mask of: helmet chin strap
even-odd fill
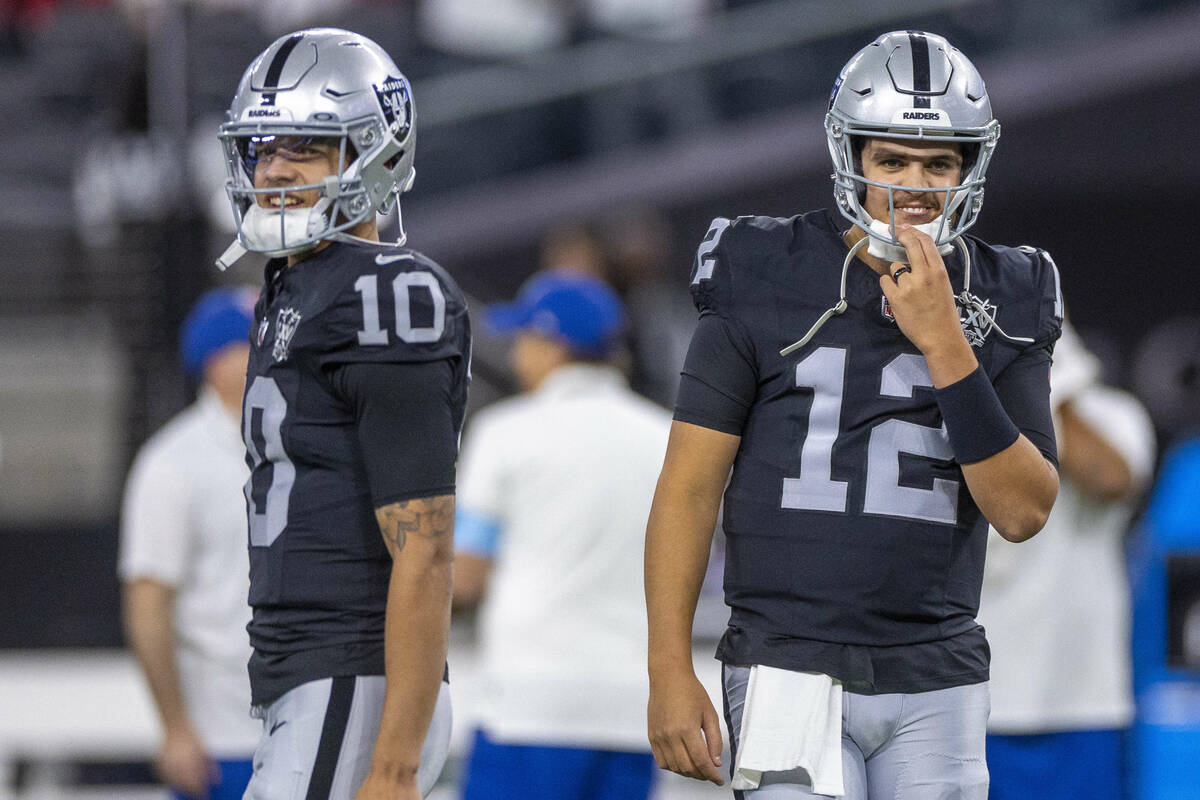
[[[255,204],[247,210],[242,220],[241,237],[248,249],[278,256],[303,252],[315,246],[315,242],[308,242],[298,245],[289,245],[288,242],[302,242],[320,232],[326,222],[325,213],[332,202],[323,196],[311,207],[272,209]]]
[[[276,257],[306,252],[316,246],[316,241],[293,247],[284,246],[286,242],[309,238],[321,230],[326,220],[326,213],[333,202],[327,197],[322,197],[311,207],[276,210],[256,204],[249,207],[243,217],[239,236],[216,261],[217,267],[223,271],[254,255],[256,261],[264,255]]]
[[[893,238],[891,225],[880,220],[873,220],[870,226],[870,231],[878,235],[865,237],[869,241],[868,252],[872,256],[891,262],[908,263],[907,253],[904,246],[887,241],[884,237]],[[911,226],[936,240],[940,232],[943,217],[939,216],[930,222]],[[950,254],[953,250],[953,245],[949,241],[938,248],[939,253],[944,256]]]
[[[893,190],[888,189],[890,223],[873,218],[869,226],[868,237],[870,241],[867,252],[872,256],[891,262],[908,263],[907,253],[904,247],[898,243],[898,238],[895,232],[895,204]],[[937,242],[955,213],[965,200],[968,193],[961,190],[952,194],[947,190],[945,211],[928,223],[913,225],[912,227],[924,233]],[[938,252],[943,256],[949,255],[954,249],[950,240],[938,245]]]
[[[860,250],[865,246],[871,237],[864,237],[852,246],[846,256],[842,265],[839,301],[833,306],[824,312],[801,339],[781,350],[780,355],[784,357],[799,349],[809,342],[821,327],[832,317],[844,313],[848,307],[846,296],[846,284],[849,265]]]
[[[280,212],[254,205],[246,213],[243,220],[243,234],[255,250],[250,250],[243,245],[241,239],[235,239],[215,262],[221,272],[245,262],[258,263],[268,257],[266,247],[270,244],[274,257],[304,252],[315,247],[316,242],[292,249],[281,248],[282,241],[302,237],[297,234],[303,224],[303,232],[309,236],[315,235],[324,219],[324,215],[332,201],[327,197],[322,197],[313,207],[307,208],[284,210],[281,228]],[[329,235],[326,240],[350,243],[373,244],[379,243],[343,231]],[[395,206],[399,236],[390,245],[403,246],[407,241],[398,201]]]
[[[239,266],[245,262],[257,262],[266,258],[260,254],[249,252],[236,238],[223,253],[216,259],[215,264],[222,273],[232,267]]]
[[[404,229],[402,216],[399,202],[397,198],[394,204],[394,211],[396,215],[396,220],[398,235],[396,239],[386,243],[393,246],[400,247],[405,245],[407,237],[406,231]],[[381,242],[367,239],[343,231],[329,235],[328,240],[335,241],[375,245]]]
[[[971,259],[969,250],[961,237],[957,237],[945,246],[945,251],[940,251],[944,255],[953,250],[953,246],[957,245],[963,258],[964,270],[963,290],[955,297],[956,302],[964,307],[972,308],[993,327],[1002,336],[1010,341],[1024,343],[1033,343],[1033,338],[1008,335],[1001,327],[980,300],[970,293],[971,271]],[[849,266],[857,254],[869,241],[874,242],[874,237],[866,236],[851,247],[845,258],[842,266],[839,299],[837,303],[822,314],[801,339],[781,350],[780,355],[785,357],[806,345],[830,318],[844,313],[848,308],[846,297],[846,283]]]

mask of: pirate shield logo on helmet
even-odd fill
[[[389,131],[398,139],[402,139],[406,128],[410,125],[411,117],[411,99],[404,80],[398,77],[388,76],[384,82],[373,86],[384,117],[387,123]]]

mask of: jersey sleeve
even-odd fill
[[[711,312],[701,315],[693,334],[683,367],[674,415],[674,419],[734,435],[741,435],[746,418],[755,399],[758,380],[757,370],[750,346],[736,322]]]
[[[1058,268],[1047,251],[1022,246],[1021,250],[1033,258],[1035,286],[1040,295],[1039,321],[1036,337],[1033,347],[1048,347],[1052,353],[1054,343],[1061,337],[1064,318],[1064,305]]]
[[[1057,466],[1057,449],[1049,399],[1051,354],[1049,346],[1028,348],[999,375],[994,382],[996,393],[1013,423],[1038,449],[1050,461]]]
[[[725,234],[735,222],[723,217],[718,217],[713,220],[698,247],[692,268],[690,292],[697,311],[719,313],[726,315],[732,313],[733,285],[733,274],[725,241]]]
[[[187,479],[163,450],[152,447],[143,448],[135,460],[126,483],[121,514],[118,572],[121,579],[151,578],[170,586],[177,586],[183,578],[189,545],[188,520],[189,496]]]
[[[325,368],[351,363],[418,363],[449,359],[466,359],[469,346],[469,324],[465,300],[457,286],[438,265],[414,252],[378,253],[370,251],[356,261],[357,269],[347,271],[336,296],[323,312],[317,360]]]
[[[741,228],[737,227],[742,220],[717,217],[711,224],[697,251],[692,270],[691,295],[700,316],[690,342],[682,371],[673,419],[739,436],[756,395],[758,377],[754,347],[735,306],[735,285],[737,265],[733,262],[730,241]]]
[[[424,363],[390,363],[354,362],[337,366],[330,375],[331,383],[353,408],[357,422],[357,434],[374,506],[378,508],[398,501],[454,493],[457,432],[453,408],[453,371],[449,361],[443,360]]]
[[[1059,274],[1053,259],[1044,250],[1022,247],[1022,251],[1032,259],[1034,284],[1039,292],[1038,323],[1034,339],[995,380],[994,385],[1001,402],[1015,425],[1039,450],[1045,457],[1057,466],[1057,449],[1050,403],[1050,370],[1054,345],[1063,331],[1063,303]]]

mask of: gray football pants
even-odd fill
[[[842,693],[842,751],[845,800],[987,800],[989,780],[985,757],[986,724],[991,707],[987,682],[921,693],[869,695]],[[825,798],[808,789],[808,776],[802,769],[764,773],[759,789],[733,792],[738,800],[797,800],[801,798]],[[725,708],[735,762],[745,694],[750,672],[748,667],[724,666],[723,675]]]
[[[263,733],[253,759],[253,774],[242,800],[352,800],[369,769],[383,709],[385,682],[384,676],[351,676],[311,681],[289,691],[265,709]],[[422,750],[417,780],[423,796],[429,793],[436,782],[448,755],[451,729],[451,710],[448,684],[442,682],[436,707]]]

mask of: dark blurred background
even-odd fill
[[[384,45],[413,82],[417,109],[417,183],[401,202],[410,243],[447,267],[477,304],[501,298],[541,265],[592,255],[634,309],[633,376],[639,390],[668,405],[693,317],[686,292],[692,251],[713,216],[754,213],[787,216],[832,202],[822,117],[831,82],[848,57],[883,31],[915,27],[943,34],[967,53],[985,75],[1002,133],[977,234],[993,242],[1047,247],[1060,267],[1070,315],[1090,346],[1103,356],[1111,379],[1147,403],[1165,446],[1199,423],[1200,282],[1192,275],[1200,238],[1196,131],[1200,126],[1200,3],[1120,0],[920,0],[646,0],[474,2],[170,0],[0,1],[0,515],[0,648],[120,646],[115,569],[117,511],[126,468],[138,444],[192,397],[176,356],[177,325],[197,295],[217,283],[258,283],[254,273],[220,274],[211,264],[233,235],[215,132],[243,69],[274,37],[300,27],[331,24],[359,31]],[[473,407],[511,391],[499,342],[477,342]]]

